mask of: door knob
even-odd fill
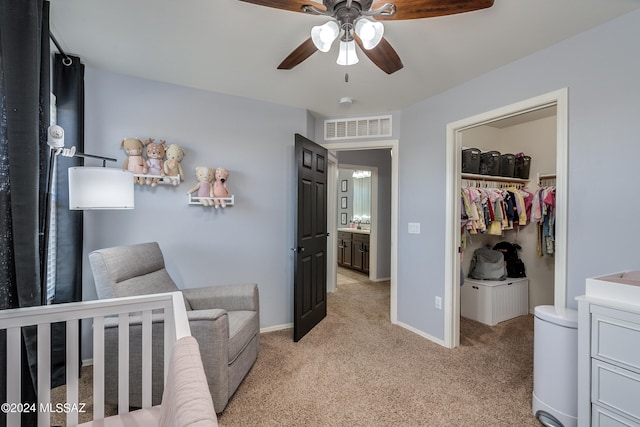
[[[298,253],[304,252],[305,250],[305,248],[300,246],[296,247],[298,248],[291,248],[292,251]]]

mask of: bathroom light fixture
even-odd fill
[[[354,179],[358,179],[367,178],[371,177],[371,171],[365,170],[354,170],[352,176]]]

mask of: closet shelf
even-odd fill
[[[557,174],[554,173],[550,174],[538,174],[537,179],[538,185],[555,185],[556,181],[556,175]]]
[[[510,177],[497,176],[476,174],[466,173],[461,174],[462,179],[476,180],[483,181],[508,182],[523,184],[529,183],[530,179],[525,179]]]

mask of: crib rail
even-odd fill
[[[63,409],[67,418],[67,426],[78,425],[78,409],[81,405],[78,401],[79,358],[78,339],[80,332],[80,321],[86,319],[93,320],[93,420],[104,418],[104,334],[105,317],[118,316],[118,365],[123,369],[118,369],[118,414],[126,413],[129,409],[129,365],[128,352],[129,340],[128,327],[132,314],[142,318],[142,346],[143,350],[142,401],[144,408],[151,407],[151,348],[152,312],[155,319],[161,312],[164,319],[164,359],[165,379],[173,344],[177,339],[191,335],[183,298],[180,292],[169,293],[62,304],[6,310],[0,310],[0,331],[6,330],[7,389],[7,402],[2,402],[7,426],[21,426],[21,412],[27,410],[38,413],[38,426],[49,427],[51,412],[50,375],[51,357],[51,323],[66,323],[66,380],[67,388],[66,405]],[[37,390],[37,402],[26,409],[21,401],[21,358],[20,353],[22,336],[21,327],[37,326],[37,359],[38,367]]]

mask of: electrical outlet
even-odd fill
[[[435,308],[440,309],[442,309],[442,301],[441,297],[437,296],[435,298]]]

